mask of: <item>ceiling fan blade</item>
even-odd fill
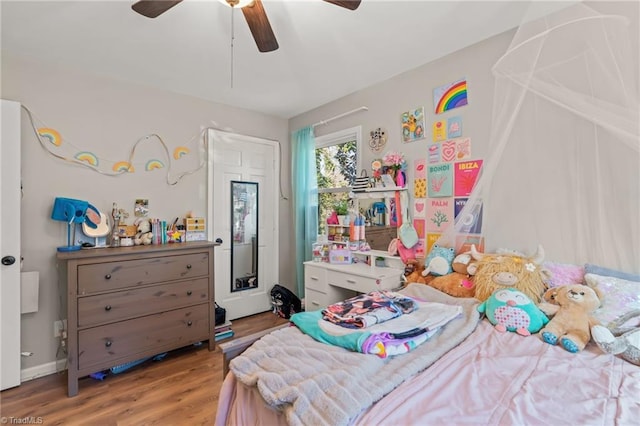
[[[323,1],[345,8],[351,10],[356,10],[359,6],[362,0],[325,0]]]
[[[254,39],[260,52],[270,52],[278,49],[278,44],[275,36],[273,32],[265,11],[260,0],[253,0],[255,1],[251,4],[242,8],[245,19],[250,29]]]
[[[146,17],[151,18],[155,18],[168,10],[182,1],[183,0],[140,0],[132,5],[132,9],[136,12]]]

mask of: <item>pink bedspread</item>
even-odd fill
[[[513,333],[499,333],[484,319],[476,330],[460,345],[446,354],[425,371],[404,383],[355,419],[354,424],[369,425],[455,425],[459,424],[506,425],[638,425],[640,420],[640,368],[611,355],[604,354],[592,343],[579,354],[571,354],[559,347],[554,347],[540,341],[537,336],[524,337]],[[245,387],[229,375],[221,388],[216,424],[262,424],[267,425],[286,424],[283,416],[265,406],[257,390]]]

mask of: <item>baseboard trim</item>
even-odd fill
[[[67,369],[66,363],[67,361],[66,359],[62,359],[56,361],[47,363],[32,367],[26,368],[21,370],[21,382],[25,382],[41,377],[61,372]]]

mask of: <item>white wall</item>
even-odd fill
[[[2,53],[2,98],[18,101],[30,109],[45,124],[58,130],[66,141],[106,159],[126,158],[137,139],[154,132],[161,136],[171,151],[177,146],[184,145],[204,127],[214,125],[232,129],[236,132],[281,141],[283,150],[283,184],[285,195],[289,192],[289,139],[287,121],[260,113],[207,102],[199,99],[80,73],[7,55]],[[148,172],[142,170],[116,177],[109,177],[55,158],[40,147],[24,112],[22,118],[22,180],[24,191],[22,202],[22,255],[24,259],[24,271],[40,271],[40,303],[38,312],[22,316],[22,350],[35,353],[32,357],[23,359],[22,370],[51,363],[56,360],[57,339],[53,338],[53,321],[66,317],[66,283],[59,282],[55,258],[57,246],[66,245],[66,226],[50,219],[53,200],[57,196],[88,200],[98,208],[110,212],[113,201],[130,211],[132,222],[134,199],[147,197],[150,207],[150,215],[170,220],[192,211],[196,215],[206,216],[206,168],[187,176],[174,186],[166,184],[166,168]],[[280,281],[294,289],[289,232],[281,234]],[[288,230],[291,221],[289,201],[280,200],[280,229]],[[160,149],[156,141],[140,145],[138,149]],[[187,170],[176,162],[174,173]]]

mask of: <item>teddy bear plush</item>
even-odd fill
[[[152,244],[153,238],[153,234],[151,231],[151,225],[148,220],[144,219],[145,220],[140,220],[137,224],[137,232],[134,238],[134,245],[148,245]]]
[[[594,341],[603,352],[619,355],[624,359],[629,362],[640,366],[640,327],[637,326],[625,331],[622,326],[630,320],[640,316],[640,310],[634,310],[622,316],[609,325],[610,329],[600,325],[594,325],[591,329],[592,338]]]
[[[540,336],[543,341],[552,345],[560,344],[566,350],[572,353],[580,352],[584,348],[591,338],[590,328],[598,322],[589,315],[601,305],[601,294],[599,289],[579,284],[559,286],[544,293],[543,297],[546,301],[539,304],[539,308],[546,314],[553,317],[547,325],[540,330]]]
[[[405,284],[412,283],[417,283],[426,284],[430,279],[422,275],[424,268],[424,261],[421,259],[410,259],[405,262],[404,276]]]

